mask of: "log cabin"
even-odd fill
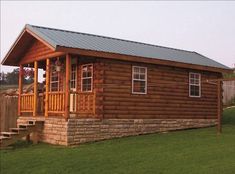
[[[26,124],[30,121],[40,121],[44,123],[38,131],[37,138],[44,142],[69,146],[89,142],[119,137],[175,130],[213,126],[219,123],[221,112],[221,84],[212,82],[222,77],[222,73],[231,72],[231,69],[215,61],[195,52],[120,39],[83,33],[37,26],[27,24],[11,48],[2,61],[2,65],[19,66],[19,72],[18,125]],[[34,69],[34,88],[32,92],[26,94],[22,89],[23,69],[30,67]],[[38,69],[44,70],[44,90],[38,90]]]

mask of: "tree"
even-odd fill
[[[14,71],[6,73],[2,72],[1,71],[0,77],[0,81],[1,85],[17,85],[19,80],[19,68],[14,69],[12,70]],[[33,83],[34,79],[33,78],[33,74],[34,74],[32,69],[24,69],[23,74],[23,84],[28,84]]]
[[[6,75],[6,84],[9,85],[14,85],[18,84],[19,69],[20,68],[18,68],[14,69],[12,72],[8,72]]]
[[[0,84],[2,85],[6,84],[6,74],[4,72],[0,72]]]

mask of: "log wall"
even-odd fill
[[[216,84],[211,84],[206,82],[207,79],[214,79],[220,77],[220,74],[203,71],[196,71],[187,69],[170,67],[157,65],[132,63],[110,60],[103,60],[104,66],[104,93],[103,106],[104,118],[163,118],[168,119],[166,118],[197,119],[201,119],[205,118],[210,119],[216,118],[217,110],[217,88]],[[147,94],[132,94],[132,65],[147,67]],[[198,98],[194,97],[189,97],[189,72],[197,72],[201,73],[201,78],[202,82],[201,89],[201,97]]]
[[[95,93],[95,114],[81,114],[77,115],[77,117],[82,118],[83,117],[89,118],[93,117],[98,118],[102,118],[103,116],[103,87],[104,69],[104,63],[99,59],[92,58],[88,57],[82,58],[80,57],[76,60],[78,60],[77,65],[77,92],[81,92],[81,74],[82,66],[86,64],[93,64],[93,91],[91,92]],[[85,91],[84,93],[86,93]]]
[[[48,47],[46,45],[39,41],[35,39],[32,43],[28,49],[25,53],[25,54],[22,58],[20,62],[22,64],[27,63],[31,63],[35,60],[39,59],[43,59],[44,57],[50,55],[48,54],[56,53]]]

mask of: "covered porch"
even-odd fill
[[[93,63],[85,64],[79,68],[78,64],[79,56],[63,53],[59,53],[59,54],[47,57],[47,59],[35,60],[26,64],[20,64],[19,73],[19,87],[18,110],[18,115],[21,116],[46,117],[54,116],[63,117],[67,120],[71,117],[94,117],[96,113],[96,93],[93,87]],[[25,67],[33,68],[33,90],[27,92],[23,90],[23,86],[24,70]],[[38,77],[39,69],[42,69],[44,73],[43,76],[43,85],[39,88]],[[80,82],[78,86],[79,80]]]

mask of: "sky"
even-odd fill
[[[235,1],[208,1],[204,2],[200,1],[193,1],[189,2],[181,1],[177,2],[173,1],[135,1],[130,1],[126,2],[120,1],[111,2],[105,1],[91,1],[87,2],[83,1],[7,1],[1,1],[1,59],[3,59],[25,25],[30,24],[42,26],[69,30],[101,35],[130,40],[187,50],[191,51],[195,51],[219,62],[230,67],[235,66]],[[1,66],[1,71],[9,72],[13,67]]]

